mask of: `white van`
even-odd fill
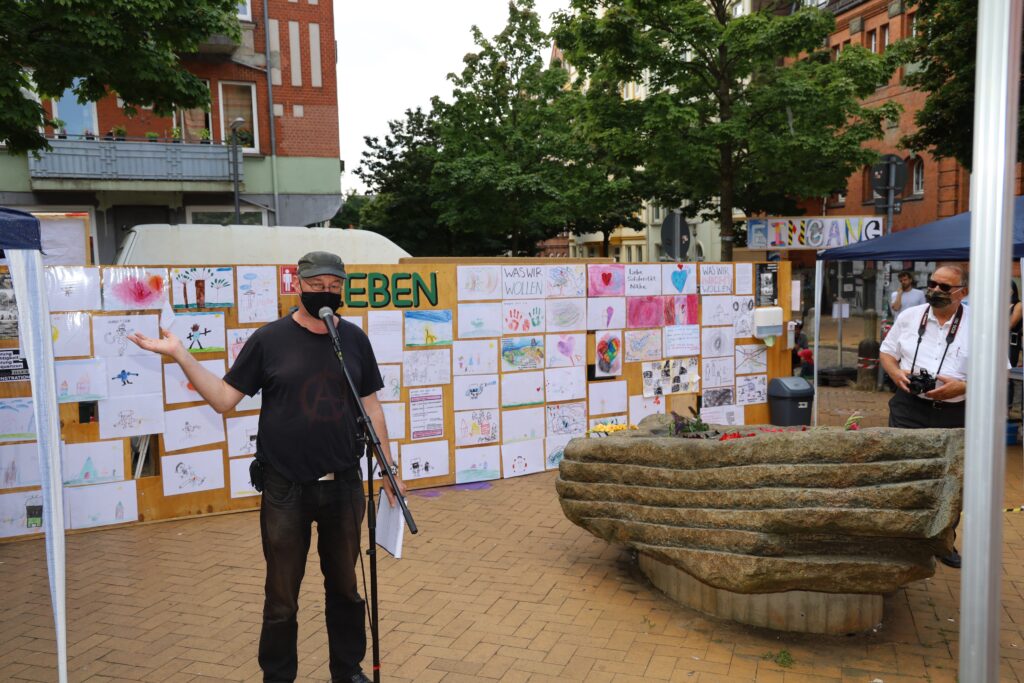
[[[253,264],[295,264],[304,253],[320,250],[338,254],[346,264],[395,264],[410,254],[382,235],[367,230],[284,226],[213,225],[199,224],[142,224],[131,229],[119,249],[115,260],[116,264],[191,265],[222,264],[240,265]]]

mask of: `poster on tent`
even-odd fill
[[[164,421],[163,398],[161,394],[133,396],[104,399],[98,402],[99,433],[101,439],[112,439],[125,437],[158,434],[164,432]]]
[[[156,354],[114,357],[99,360],[106,365],[106,397],[112,397],[159,393],[163,392],[162,358]]]
[[[540,407],[517,410],[504,410],[501,415],[503,440],[505,444],[542,438],[545,434],[545,407]]]
[[[558,468],[563,458],[566,445],[575,437],[566,435],[567,436],[548,436],[545,440],[545,469],[550,470]]]
[[[472,448],[456,448],[455,453],[456,483],[460,484],[499,479],[501,475],[500,446],[483,446]]]
[[[459,411],[454,413],[455,435],[455,446],[471,446],[491,444],[497,444],[501,439],[501,434],[499,420],[499,413],[497,409],[489,408],[465,411]]]
[[[526,265],[502,265],[502,299],[543,299],[545,295],[545,266],[530,264]]]
[[[506,443],[501,446],[502,454],[502,473],[504,478],[516,477],[544,471],[544,462],[545,454],[543,437],[533,440],[514,443]]]
[[[587,300],[583,298],[568,298],[546,300],[546,331],[551,332],[581,331],[587,328]]]
[[[621,328],[626,327],[626,297],[603,297],[588,299],[587,324],[587,330],[595,330]]]
[[[227,444],[229,457],[252,456],[256,455],[259,418],[258,414],[226,419]]]
[[[546,364],[548,368],[581,366],[585,365],[586,357],[586,333],[570,333],[566,334],[546,334]]]
[[[36,442],[0,445],[0,489],[5,489],[39,485],[41,481],[39,468],[38,447]]]
[[[450,471],[449,452],[449,443],[446,439],[412,444],[401,444],[400,449],[400,460],[402,472],[402,479],[408,481],[418,479],[448,476]]]
[[[551,368],[544,371],[546,402],[552,403],[586,398],[586,367],[565,367],[563,368]]]
[[[193,407],[167,411],[164,418],[165,424],[163,439],[164,450],[168,452],[187,449],[198,446],[225,441],[224,422],[222,417],[209,404]]]
[[[41,492],[37,490],[24,491],[0,494],[0,538],[19,536],[36,533],[42,533],[43,502]]]
[[[750,345],[737,345],[735,348],[735,368],[737,374],[744,374],[767,373],[767,346],[760,344],[752,344]]]
[[[593,382],[589,383],[588,396],[589,415],[601,415],[611,413],[624,413],[627,409],[627,384],[625,380],[613,381]]]
[[[493,337],[500,337],[503,331],[502,324],[502,307],[492,303],[460,303],[457,307],[457,322],[458,338],[469,339]]]
[[[697,294],[697,276],[695,263],[662,264],[662,293],[667,295]]]
[[[505,337],[501,339],[501,358],[502,372],[543,369],[545,362],[544,336],[521,336],[519,337]]]
[[[643,395],[629,396],[629,423],[632,425],[637,425],[646,417],[653,415],[664,415],[666,408],[666,400],[661,396],[644,397]]]
[[[624,362],[636,362],[657,360],[662,358],[662,329],[655,329],[633,330],[626,330],[624,334]]]
[[[595,376],[600,377],[618,376],[622,374],[622,357],[623,353],[622,342],[622,330],[604,330],[595,332],[594,336],[595,342]]]
[[[272,266],[254,266],[241,265],[236,266],[237,308],[237,319],[239,324],[270,322],[279,317],[278,302],[278,296],[276,284],[276,268]]]
[[[549,299],[556,298],[569,298],[586,297],[587,293],[586,266],[582,264],[557,264],[545,266],[545,291]]]
[[[453,342],[452,323],[452,311],[448,309],[438,309],[434,310],[416,310],[406,311],[404,315],[405,325],[405,345],[418,347],[429,346],[449,345]]]
[[[226,348],[225,317],[222,312],[185,312],[176,314],[170,329],[181,341],[185,348],[191,353],[225,352]]]
[[[453,378],[453,395],[454,411],[487,408],[499,408],[499,383],[498,374],[492,375],[481,375],[457,376]]]
[[[161,459],[161,471],[164,496],[173,496],[210,490],[223,489],[225,485],[224,479],[223,452],[221,448],[181,454],[164,455]]]
[[[502,299],[501,280],[501,265],[468,265],[457,267],[457,300],[464,301],[497,300]]]
[[[404,382],[406,387],[412,387],[447,384],[451,383],[451,353],[448,348],[410,351],[405,351],[403,365]]]
[[[189,380],[178,363],[165,363],[162,367],[166,397],[166,403],[170,405],[182,403],[204,401],[202,397]],[[221,359],[201,360],[199,364],[217,377],[223,377],[225,373],[225,361]]]
[[[502,408],[510,408],[543,404],[545,400],[544,387],[544,371],[528,371],[524,372],[505,374],[501,375],[501,386],[500,391]]]
[[[239,498],[251,497],[260,495],[252,485],[250,477],[250,467],[255,457],[229,458],[229,477],[230,495],[232,499]]]
[[[653,296],[662,294],[662,266],[657,264],[626,264],[625,269],[625,296]]]
[[[105,267],[102,272],[102,288],[103,310],[108,311],[139,310],[159,310],[168,299],[168,272],[166,268],[122,267]]]
[[[401,311],[369,311],[367,315],[367,334],[374,352],[375,357],[378,363],[401,363],[403,359],[403,319]]]
[[[94,486],[77,486],[64,488],[65,527],[71,529],[83,529],[138,521],[138,514],[136,480],[129,480],[98,484]]]
[[[502,328],[503,334],[515,334],[545,332],[545,300],[504,300],[502,304]]]
[[[736,403],[739,405],[749,405],[766,403],[768,399],[767,394],[767,375],[759,375],[743,376],[736,378]]]
[[[497,339],[485,339],[481,340],[462,340],[453,342],[453,374],[457,376],[463,375],[493,374],[498,372],[499,345]]]
[[[33,409],[33,400],[29,397],[23,398],[0,399],[0,442],[17,441],[27,441],[36,439],[36,427]]]
[[[151,339],[159,338],[158,316],[154,314],[137,314],[120,316],[92,316],[92,333],[93,349],[95,357],[116,357],[128,355],[149,355],[153,352],[143,350],[128,339],[129,335],[137,332]]]
[[[92,356],[91,336],[91,314],[84,312],[70,312],[66,313],[51,314],[51,331],[53,342],[53,350],[55,358],[70,357]]]
[[[623,264],[588,264],[587,268],[588,278],[588,297],[617,297],[625,295],[625,268]]]
[[[99,268],[86,266],[52,266],[45,269],[48,307],[51,312],[97,310],[102,307],[100,276]]]
[[[380,365],[378,366],[384,386],[376,393],[378,400],[382,402],[392,402],[401,400],[401,390],[402,386],[401,375],[401,365]]]
[[[729,263],[700,263],[700,291],[701,295],[718,294],[733,294],[733,266]]]
[[[231,367],[237,358],[245,344],[252,335],[258,328],[237,328],[226,330],[227,348],[227,367]]]
[[[78,443],[66,443],[62,444],[61,459],[63,483],[68,486],[85,485],[125,480],[125,441],[118,440]]]
[[[98,400],[107,397],[107,376],[105,358],[55,361],[54,366],[58,403],[73,403]]]
[[[229,266],[189,266],[170,269],[173,309],[179,309],[230,308],[234,306],[235,281],[233,268]]]
[[[587,425],[586,404],[584,400],[570,403],[550,404],[545,407],[546,425],[546,436],[581,436],[586,433]]]

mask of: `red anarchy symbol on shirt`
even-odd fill
[[[300,394],[301,400],[301,410],[310,422],[332,422],[341,418],[345,413],[345,402],[336,390],[332,391],[331,387],[336,385],[337,380],[330,378],[324,374],[320,374],[307,379]]]

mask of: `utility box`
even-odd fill
[[[812,403],[814,395],[814,388],[808,381],[801,377],[780,377],[771,380],[768,385],[768,396],[771,424],[778,426],[787,426],[810,425],[812,416]]]

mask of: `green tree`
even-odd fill
[[[60,2],[0,0],[0,140],[6,142],[8,153],[25,153],[49,148],[40,128],[50,122],[38,99],[57,97],[72,87],[80,103],[97,100],[113,90],[125,101],[129,114],[139,105],[152,105],[156,114],[167,115],[177,107],[206,107],[209,103],[209,90],[204,81],[182,68],[180,55],[195,52],[202,41],[215,33],[238,38],[237,0],[79,0]]]
[[[915,36],[899,43],[905,57],[914,66],[904,79],[904,84],[928,94],[925,104],[915,115],[916,131],[904,137],[900,144],[912,150],[928,150],[938,158],[953,158],[970,170],[972,163],[975,78],[975,60],[977,29],[978,0],[918,0],[915,15]],[[1024,149],[1024,136],[1018,136],[1018,159]]]
[[[861,144],[881,135],[881,119],[896,114],[896,104],[867,109],[859,101],[888,79],[894,64],[859,47],[847,48],[834,62],[823,47],[835,25],[831,14],[807,6],[785,15],[771,6],[745,16],[734,16],[735,0],[571,0],[571,10],[557,15],[554,36],[567,58],[585,77],[605,83],[640,83],[648,94],[633,110],[647,194],[663,206],[680,206],[687,200],[687,215],[717,216],[721,231],[723,260],[731,260],[734,237],[734,210],[784,212],[794,210],[794,198],[825,195],[843,186],[848,175],[877,156]]]
[[[370,196],[357,194],[354,190],[346,193],[342,206],[334,217],[330,221],[331,226],[340,228],[361,227],[361,214],[363,209],[372,199]]]

